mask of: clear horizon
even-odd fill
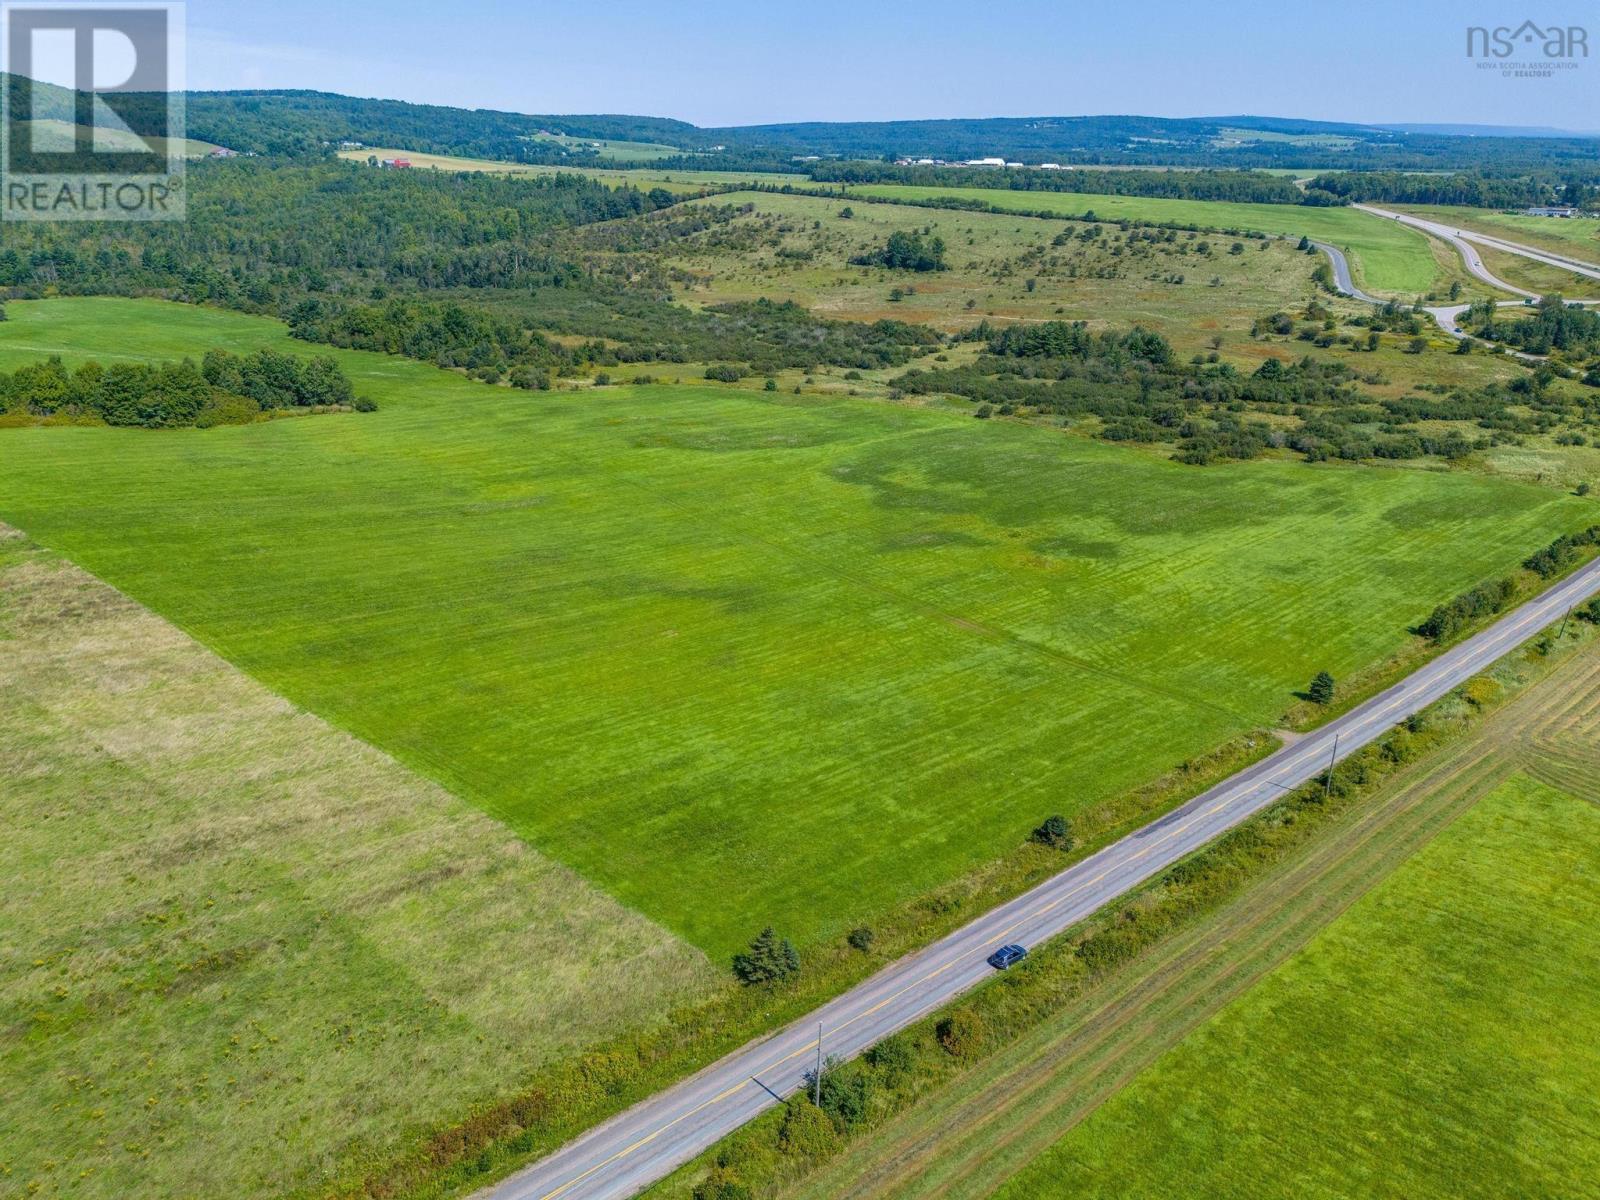
[[[617,113],[671,117],[704,127],[819,121],[866,121],[1123,114],[1168,117],[1255,115],[1361,124],[1504,125],[1591,132],[1600,127],[1600,58],[1584,57],[1550,78],[1509,78],[1478,66],[1466,53],[1466,28],[1539,22],[1585,27],[1600,50],[1600,27],[1592,11],[1564,4],[1531,10],[1471,0],[1461,5],[1437,0],[1405,8],[1361,0],[1333,11],[1284,11],[1256,0],[1232,6],[1226,16],[1169,0],[1153,0],[1133,11],[1069,11],[1034,0],[1005,0],[981,12],[943,0],[918,5],[914,15],[820,0],[803,11],[757,11],[722,0],[709,0],[688,14],[630,0],[604,7],[554,6],[513,11],[487,0],[460,0],[447,11],[408,0],[353,0],[334,9],[300,0],[283,0],[269,9],[237,0],[195,0],[189,4],[189,86],[196,90],[298,88],[461,107],[550,114]]]

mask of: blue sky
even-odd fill
[[[706,125],[781,121],[1100,113],[1179,115],[1262,114],[1348,120],[1515,124],[1600,129],[1600,10],[1593,5],[1435,0],[1301,4],[1254,0],[1218,5],[1189,0],[994,1],[842,2],[559,0],[517,4],[484,0],[188,0],[190,87],[310,87],[353,94],[544,113],[623,112],[672,116]],[[1554,79],[1512,79],[1475,67],[1465,54],[1467,25],[1518,25],[1526,20],[1588,26],[1593,56]]]

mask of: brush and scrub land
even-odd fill
[[[1023,322],[1073,317],[1139,324],[1162,333],[1187,353],[1211,349],[1211,337],[1248,329],[1254,316],[1302,302],[1315,288],[1311,274],[1319,262],[1295,250],[1294,243],[1251,239],[1242,255],[1230,252],[1233,240],[1177,231],[1122,231],[1114,224],[1052,221],[987,213],[952,212],[889,204],[864,204],[810,196],[735,191],[700,201],[657,219],[606,224],[572,234],[572,249],[600,273],[655,280],[700,307],[766,298],[795,301],[820,316],[868,321],[890,318],[957,332],[984,318]],[[896,234],[940,240],[945,245],[943,271],[899,271],[853,263],[881,248]]]
[[[1082,217],[1089,213],[1102,220],[1169,224],[1204,229],[1248,231],[1297,239],[1305,236],[1346,249],[1358,284],[1370,291],[1407,300],[1448,285],[1423,233],[1350,209],[1057,192],[1014,192],[985,189],[938,188],[875,184],[852,187],[850,194],[894,202],[935,205],[952,202],[1021,213]]]

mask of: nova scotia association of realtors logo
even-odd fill
[[[1480,70],[1488,70],[1509,78],[1551,78],[1577,69],[1589,58],[1589,32],[1586,27],[1570,25],[1541,25],[1531,20],[1524,20],[1520,25],[1470,26],[1466,33],[1466,54]]]
[[[7,75],[0,89],[0,216],[9,221],[85,221],[174,220],[185,216],[184,167],[185,161],[183,4],[171,2],[75,3],[70,0],[0,0],[0,55]]]

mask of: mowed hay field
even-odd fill
[[[1237,1068],[1216,1053],[1207,1062],[1216,1077],[1180,1105],[1149,1116],[1149,1140],[1176,1142],[1180,1164],[1203,1142],[1217,1159],[1199,1168],[1200,1184],[1174,1183],[1167,1163],[1158,1176],[1118,1159],[1129,1110],[1098,1138],[1094,1172],[1082,1166],[1073,1132],[1124,1089],[1138,1087],[1153,1065],[1233,1004],[1259,1005],[1255,989],[1491,793],[1520,774],[1574,797],[1600,800],[1600,637],[1574,622],[1548,657],[1532,648],[1503,660],[1472,688],[1496,708],[1486,714],[1457,694],[1427,714],[1426,727],[1448,739],[1327,819],[1293,852],[1253,873],[1226,903],[1173,931],[1132,961],[1070,995],[1018,1039],[933,1088],[818,1170],[777,1190],[785,1200],[827,1200],[846,1193],[864,1200],[978,1200],[1021,1173],[1014,1195],[1062,1197],[1122,1192],[1126,1196],[1451,1195],[1447,1168],[1417,1187],[1370,1173],[1371,1161],[1386,1151],[1405,1159],[1387,1134],[1367,1141],[1353,1123],[1318,1119],[1318,1097],[1290,1092],[1297,1109],[1284,1108],[1285,1148],[1259,1156],[1249,1139],[1278,1130],[1277,1093],[1250,1082],[1249,1110],[1235,1111],[1227,1094]],[[1575,1189],[1530,1183],[1559,1177],[1565,1117],[1533,1105],[1514,1121],[1453,1124],[1465,1105],[1487,1112],[1499,1101],[1471,1094],[1483,1076],[1461,1071],[1436,1088],[1407,1095],[1415,1110],[1401,1119],[1375,1101],[1369,1107],[1421,1147],[1437,1147],[1429,1163],[1409,1155],[1414,1171],[1439,1167],[1462,1135],[1514,1144],[1536,1169],[1481,1176],[1503,1195],[1575,1195]],[[1241,1057],[1239,1069],[1267,1073],[1286,1039],[1300,1043],[1273,1079],[1289,1085],[1307,1056],[1340,1056],[1350,1048],[1339,1021],[1358,1026],[1389,1006],[1351,992],[1346,1016],[1304,1023],[1304,1008],[1278,1007],[1287,1026]],[[1433,939],[1448,940],[1457,926],[1471,942],[1450,953],[1451,963],[1503,956],[1492,940],[1502,932],[1435,895],[1416,908]],[[1451,989],[1458,977],[1426,955],[1410,955],[1392,977],[1409,980],[1403,997],[1450,1028],[1457,1015],[1431,991]],[[1385,1052],[1406,1071],[1454,1069],[1449,1039],[1432,1034],[1413,1043],[1403,1020],[1378,1029]],[[1355,1093],[1396,1074],[1351,1057],[1343,1074],[1322,1066],[1307,1079],[1333,1090],[1330,1118],[1349,1111]],[[1546,1031],[1521,1044],[1515,1025],[1502,1031],[1509,1053],[1549,1075],[1552,1095],[1573,1087],[1563,1059],[1538,1060]],[[1306,1140],[1318,1142],[1312,1157],[1331,1181],[1303,1189],[1283,1164]],[[1498,969],[1459,976],[1484,981],[1481,1011],[1519,1004]],[[1522,918],[1537,924],[1541,880],[1560,876],[1558,863],[1537,868]],[[1582,1011],[1561,1036],[1583,1037],[1596,1018],[1593,999],[1579,996],[1571,1004]],[[1514,959],[1542,982],[1551,978],[1535,949],[1517,946]],[[1330,1010],[1348,980],[1323,973]],[[1548,952],[1563,977],[1574,965],[1559,947]],[[1473,854],[1496,855],[1501,843],[1482,838]],[[1327,1161],[1351,1147],[1353,1171]],[[662,1196],[683,1195],[690,1180],[675,1179]],[[1577,843],[1587,836],[1580,820],[1567,829]],[[1510,803],[1511,819],[1529,802],[1519,794]]]
[[[1397,1196],[1408,1200],[1593,1195],[1600,1172],[1600,1011],[1593,989],[1600,972],[1600,807],[1592,773],[1584,799],[1518,774],[1496,789],[1295,957],[1165,1056],[997,1194],[1003,1197]]]
[[[507,823],[535,845],[721,960],[769,920],[805,945],[836,936],[1014,849],[1042,817],[1061,810],[1101,834],[1118,796],[1185,761],[1280,716],[1319,668],[1345,678],[1412,644],[1406,629],[1438,603],[1594,517],[1594,505],[1535,487],[1460,474],[1265,463],[1199,470],[1059,433],[932,408],[701,385],[527,394],[492,388],[405,361],[344,352],[339,358],[381,412],[307,417],[200,433],[50,427],[1,431],[0,515],[167,616],[283,695],[395,755]],[[311,354],[270,321],[151,302],[97,300],[14,304],[0,332],[0,367],[70,345],[75,357],[270,343]]]
[[[1100,219],[1172,223],[1256,232],[1293,238],[1308,236],[1346,249],[1358,283],[1370,290],[1407,299],[1434,289],[1441,273],[1424,234],[1352,209],[1057,192],[975,188],[952,188],[873,184],[850,186],[850,195],[906,202],[924,202],[945,197],[990,204],[1001,210],[1058,213],[1063,216],[1079,216],[1091,211]]]
[[[0,525],[0,878],[0,1194],[83,1198],[269,1196],[321,1190],[333,1173],[392,1155],[410,1134],[455,1118],[470,1103],[507,1094],[536,1068],[630,1029],[643,1029],[725,984],[704,956],[527,845],[498,822],[314,716],[297,709],[106,585]]]

